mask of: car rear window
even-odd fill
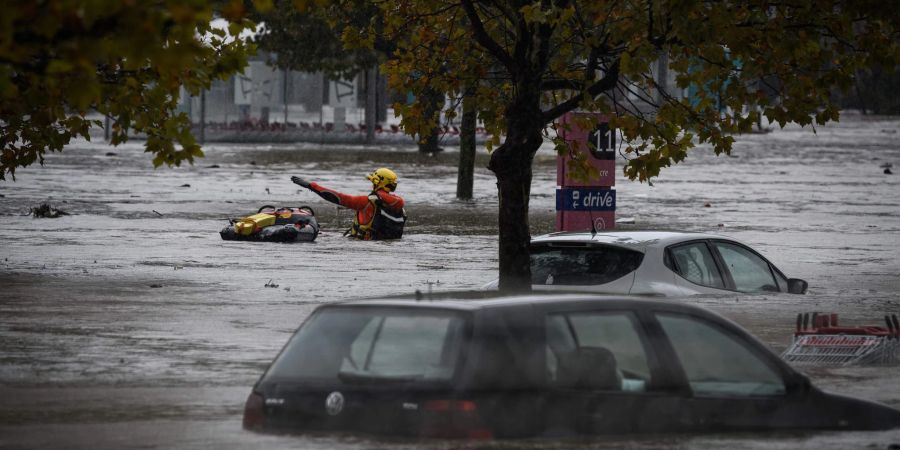
[[[444,381],[453,377],[465,338],[466,318],[462,313],[438,310],[416,311],[401,308],[393,309],[362,307],[358,308],[329,308],[319,311],[298,330],[272,365],[266,375],[267,380],[310,381],[356,383],[387,381]]]
[[[575,244],[532,245],[530,253],[532,278],[532,284],[539,285],[591,285],[604,284],[615,280],[637,269],[643,258],[643,254],[637,251],[611,246]]]

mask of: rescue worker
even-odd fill
[[[366,177],[373,185],[372,193],[365,195],[350,195],[326,188],[315,182],[311,182],[297,176],[291,177],[292,182],[311,190],[329,202],[355,210],[356,214],[350,229],[345,233],[362,240],[374,240],[397,239],[401,238],[406,219],[403,198],[394,193],[397,186],[398,177],[392,170],[385,168],[378,168]]]

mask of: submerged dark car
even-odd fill
[[[740,327],[706,310],[678,303],[569,294],[536,295],[486,299],[471,298],[489,293],[454,293],[427,300],[397,299],[367,300],[321,306],[305,321],[254,387],[246,403],[243,424],[248,429],[293,431],[338,430],[439,437],[512,437],[620,433],[766,430],[785,429],[886,429],[900,426],[900,411],[880,404],[822,392]]]

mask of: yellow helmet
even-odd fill
[[[390,192],[395,191],[398,178],[395,172],[387,168],[378,168],[369,175],[366,178],[373,183],[373,188],[377,190],[380,189],[384,189]]]

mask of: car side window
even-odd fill
[[[734,281],[737,291],[750,292],[765,291],[778,292],[779,288],[768,263],[756,254],[741,246],[725,242],[714,242],[714,243]]]
[[[726,288],[724,283],[714,260],[705,242],[694,242],[672,247],[669,249],[675,264],[676,273],[691,282],[699,285],[722,289]]]
[[[783,395],[786,391],[786,386],[781,376],[746,346],[740,342],[739,338],[701,319],[683,315],[663,313],[656,313],[657,318],[680,360],[691,388],[696,396],[737,396],[742,397]]]
[[[640,392],[645,391],[650,380],[650,370],[636,319],[630,313],[581,312],[552,314],[546,318],[547,340],[547,372],[551,384],[558,387],[580,389],[626,391]]]

